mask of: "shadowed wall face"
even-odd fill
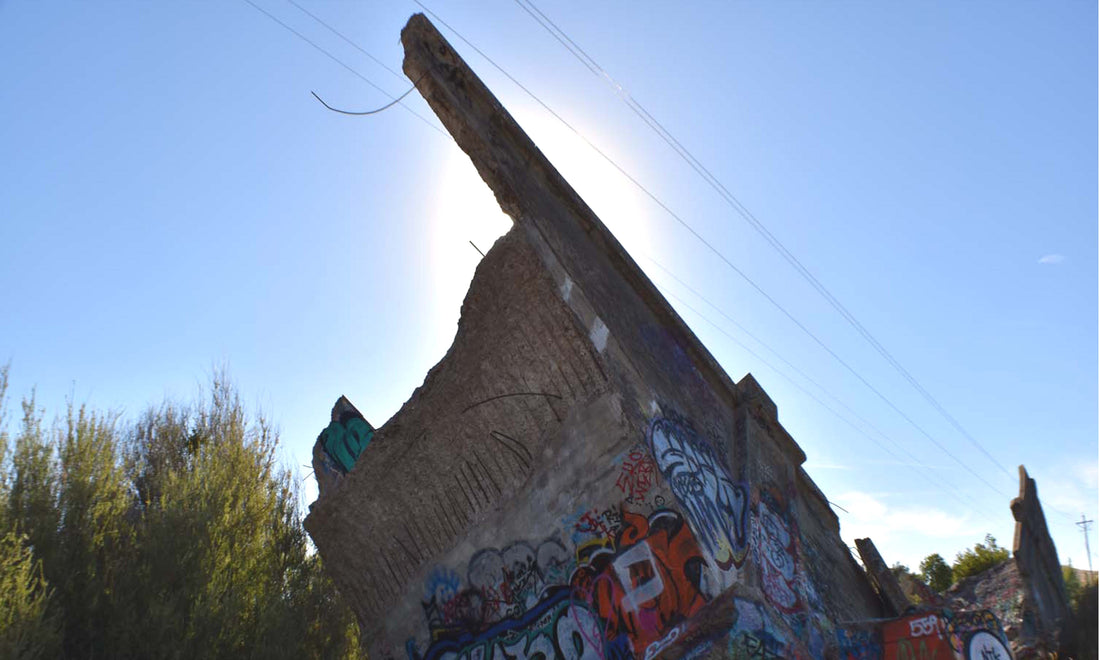
[[[1023,587],[1023,592],[1021,636],[1027,644],[1041,644],[1049,648],[1058,649],[1064,626],[1070,619],[1070,608],[1057,551],[1048,530],[1034,479],[1030,478],[1025,468],[1019,466],[1020,494],[1011,503],[1012,513],[1017,522],[1014,536],[1013,555]]]

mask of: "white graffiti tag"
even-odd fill
[[[657,419],[652,424],[650,434],[650,447],[659,469],[685,512],[691,527],[701,544],[725,570],[743,557],[747,549],[748,496],[744,487],[733,482],[728,472],[711,447],[691,430],[669,419]]]
[[[910,621],[910,637],[921,637],[939,633],[939,620],[937,616],[933,614],[926,617]]]

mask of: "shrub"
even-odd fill
[[[981,573],[1006,561],[1009,557],[1009,550],[998,546],[995,539],[990,533],[985,536],[985,543],[976,544],[972,550],[967,550],[957,554],[955,562],[951,568],[954,580],[959,581],[965,578]]]

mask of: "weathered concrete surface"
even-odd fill
[[[417,14],[402,33],[407,73],[516,223],[487,253],[470,284],[453,346],[399,412],[378,430],[352,470],[312,506],[306,525],[333,578],[356,612],[373,658],[610,657],[820,657],[837,654],[839,623],[882,617],[883,605],[839,536],[839,523],[823,495],[801,467],[806,456],[778,422],[776,406],[750,374],[734,384],[620,245],[428,21]]]
[[[905,613],[911,605],[894,574],[888,567],[870,538],[855,539],[858,552],[869,576],[870,580],[890,614],[894,616],[899,616]]]
[[[1019,496],[1012,501],[1011,509],[1016,522],[1013,547],[1013,556],[1023,587],[1021,643],[1056,650],[1061,646],[1063,629],[1072,616],[1056,548],[1048,530],[1034,479],[1030,478],[1022,464],[1019,468],[1020,487]]]

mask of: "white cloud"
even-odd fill
[[[1042,256],[1038,261],[1039,264],[1056,265],[1064,262],[1066,258],[1064,255],[1054,253]]]
[[[842,537],[852,546],[855,538],[870,537],[887,563],[901,562],[915,569],[922,558],[936,551],[950,561],[956,550],[981,540],[985,530],[982,523],[969,512],[955,514],[931,506],[914,503],[910,499],[900,506],[889,503],[890,494],[849,491],[834,498],[847,512],[840,512]],[[905,496],[911,498],[911,493]]]

